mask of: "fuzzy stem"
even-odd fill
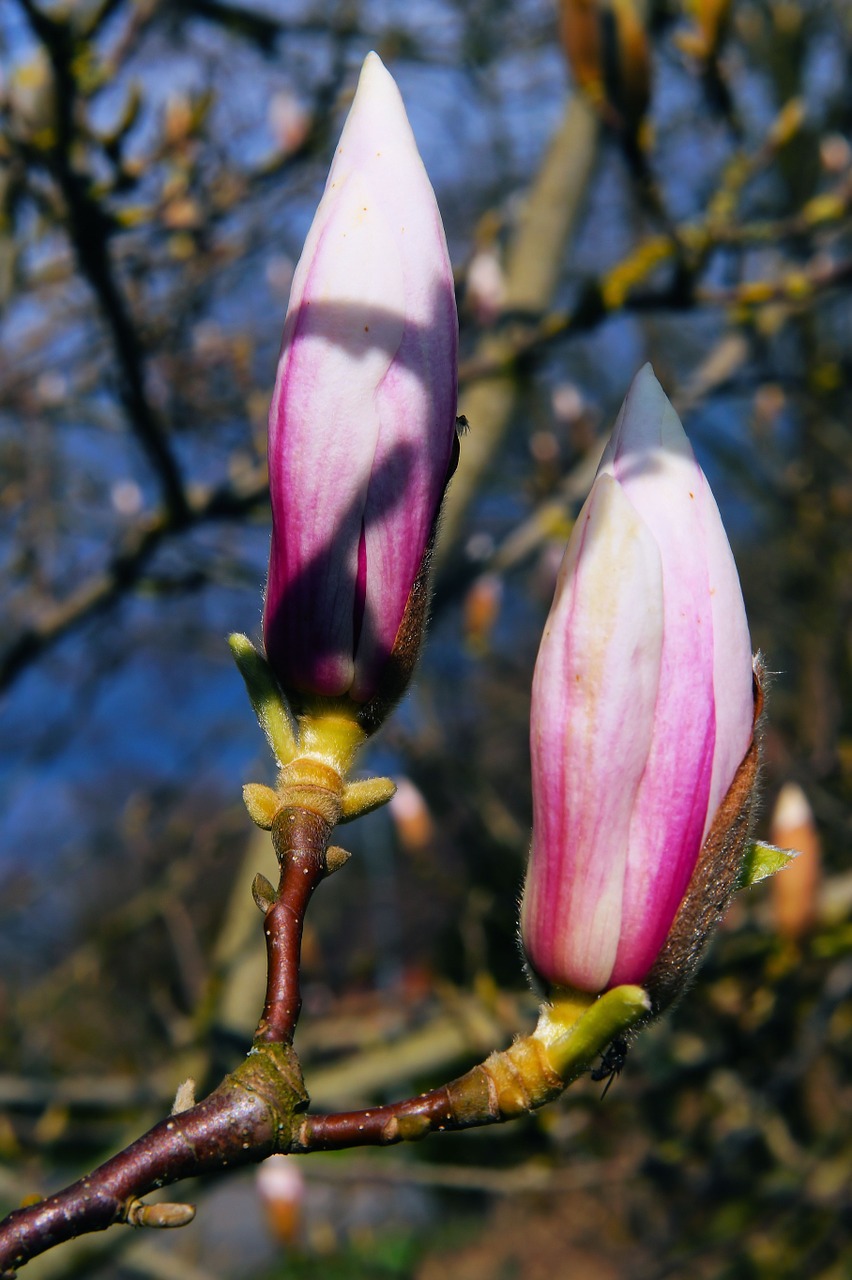
[[[338,771],[342,778],[346,778],[352,769],[359,751],[367,740],[367,734],[359,725],[353,713],[353,706],[345,700],[321,699],[308,700],[299,717],[301,751],[307,756],[312,756],[325,762]]]

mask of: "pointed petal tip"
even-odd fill
[[[370,166],[377,155],[393,156],[394,163],[412,167],[419,172],[422,165],[401,93],[394,77],[375,52],[370,52],[364,59],[350,110],[338,147],[338,156],[346,150],[348,158],[345,166]],[[403,177],[399,179],[405,189],[409,183]]]
[[[400,97],[399,90],[394,78],[377,53],[371,50],[366,56],[362,65],[356,90],[356,98],[367,93],[374,95],[383,95],[391,93],[395,99]]]
[[[649,361],[634,375],[615,425],[609,451],[611,460],[623,460],[627,455],[663,450],[669,454],[679,454],[690,460],[695,459],[680,418],[656,376]]]
[[[670,402],[654,372],[651,362],[646,362],[634,376],[628,390],[625,402],[626,412],[625,417],[637,414],[649,415],[653,413],[662,413],[666,408],[670,408]]]
[[[364,85],[373,80],[377,81],[390,75],[384,65],[383,61],[375,51],[370,51],[366,56],[362,64],[358,85],[359,89]]]
[[[653,366],[650,361],[646,361],[639,369],[632,379],[631,385],[631,389],[644,385],[659,387],[660,384],[654,372]]]

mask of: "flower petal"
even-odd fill
[[[609,982],[622,928],[622,890],[632,816],[650,746],[663,646],[661,562],[654,541],[612,477],[597,479],[570,539],[534,674],[531,745],[534,787],[534,838],[522,914],[525,944],[533,966],[543,977],[597,991]]]
[[[446,482],[455,436],[457,325],[452,273],[439,212],[395,83],[374,53],[366,59],[354,102],[335,153],[325,190],[294,277],[269,424],[269,454],[273,533],[263,632],[269,658],[284,687],[367,702],[377,690],[425,553]]]

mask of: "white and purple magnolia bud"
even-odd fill
[[[737,572],[715,501],[675,412],[647,364],[634,379],[566,551],[537,660],[532,691],[531,744],[534,814],[531,856],[522,906],[522,937],[531,968],[548,983],[594,993],[622,983],[654,983],[655,965],[694,967],[709,930],[734,889],[747,831],[757,754],[753,741],[755,702],[750,638]],[[668,1003],[678,979],[667,973],[659,979],[660,1003]],[[699,878],[713,908],[694,900]],[[689,935],[673,943],[676,916]]]
[[[269,662],[285,691],[385,705],[395,700],[407,682],[417,654],[427,598],[426,565],[444,490],[455,459],[458,329],[452,272],[438,207],[394,80],[374,53],[364,63],[357,90],[293,281],[269,421],[269,464],[273,530],[264,615],[264,641]]]

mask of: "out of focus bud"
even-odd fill
[[[285,1155],[273,1155],[261,1163],[257,1171],[257,1188],[265,1210],[266,1219],[270,1232],[277,1242],[286,1246],[294,1244],[298,1237],[301,1215],[305,1192],[304,1179],[295,1158]]]
[[[303,145],[308,135],[311,125],[311,118],[305,107],[291,91],[281,90],[272,97],[268,110],[268,124],[278,150],[284,155],[289,155]]]
[[[163,127],[164,137],[168,145],[173,146],[183,142],[190,132],[192,115],[190,103],[186,96],[179,94],[170,94],[165,105]]]
[[[434,822],[425,798],[419,788],[408,778],[404,776],[397,779],[396,791],[389,803],[389,812],[394,823],[400,844],[406,853],[419,853],[433,844],[435,833]]]
[[[396,85],[375,53],[368,55],[318,209],[293,280],[269,421],[269,464],[273,527],[263,633],[268,659],[282,687],[298,707],[300,695],[346,700],[364,728],[373,729],[406,686],[418,653],[428,595],[427,566],[438,513],[457,449],[455,428],[458,332],[452,273],[440,215]]]
[[[673,408],[647,364],[630,387],[592,488],[569,541],[536,664],[532,697],[531,739],[534,815],[532,847],[522,909],[522,937],[531,968],[548,984],[594,993],[622,983],[644,983],[658,1009],[672,1000],[696,965],[706,939],[736,886],[748,834],[757,762],[754,738],[755,702],[749,633],[737,572],[713,496]]]
[[[686,0],[684,7],[693,20],[693,25],[688,30],[678,33],[676,39],[679,46],[684,52],[701,60],[705,61],[716,56],[725,34],[730,19],[731,0]]]
[[[499,257],[493,248],[483,248],[476,251],[469,264],[465,284],[465,302],[479,324],[486,325],[492,324],[498,317],[505,302],[506,290],[505,275]]]
[[[9,76],[7,93],[0,95],[0,102],[11,110],[11,129],[39,147],[50,147],[56,140],[56,93],[53,73],[46,52],[39,47],[26,62],[16,65]]]
[[[647,34],[635,0],[560,0],[560,36],[567,60],[577,86],[587,95],[606,123],[634,139],[638,136],[650,100],[650,57]]]
[[[477,577],[468,589],[463,602],[463,630],[466,643],[474,654],[481,656],[487,652],[493,630],[499,618],[503,600],[503,581],[499,574],[487,572]]]
[[[814,926],[817,914],[817,899],[821,878],[821,844],[812,809],[802,788],[795,783],[788,782],[781,788],[773,810],[770,829],[770,839],[778,847],[799,852],[773,879],[771,886],[771,903],[774,922],[779,934],[794,941],[798,940]]]
[[[822,137],[819,143],[820,159],[823,167],[828,173],[835,175],[844,173],[852,163],[852,149],[849,142],[842,134],[834,133]]]

